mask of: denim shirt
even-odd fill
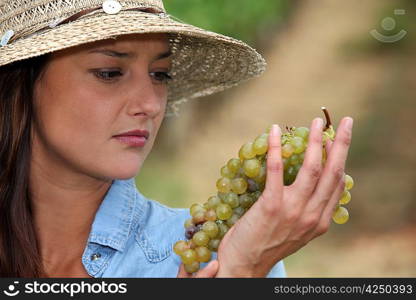
[[[112,184],[96,213],[82,258],[82,262],[86,270],[91,277],[124,278],[135,278],[139,277],[154,278],[160,278],[176,277],[181,263],[180,257],[173,252],[173,246],[176,241],[184,239],[184,221],[190,217],[189,209],[170,208],[143,196],[136,188],[135,178],[125,180],[113,180]],[[285,268],[281,260],[271,270],[267,277],[286,277]],[[213,260],[217,253],[213,252]],[[202,263],[201,268],[208,264]]]

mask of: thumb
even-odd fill
[[[219,264],[217,260],[212,260],[206,267],[200,270],[194,275],[192,276],[195,278],[213,278],[215,277],[217,273],[219,268]]]

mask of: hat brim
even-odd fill
[[[169,33],[171,37],[173,55],[172,60],[172,79],[168,85],[168,102],[180,103],[190,99],[215,93],[238,84],[253,77],[260,75],[265,69],[266,62],[258,52],[244,42],[187,24],[179,22],[167,16],[137,11],[121,11],[117,14],[106,14],[101,12],[52,28],[48,28],[41,32],[17,40],[0,48],[0,66],[13,62],[87,43],[116,37],[122,35],[138,33]]]

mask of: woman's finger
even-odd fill
[[[212,260],[206,267],[198,271],[193,277],[196,278],[214,278],[216,275],[218,271],[219,265],[217,260]]]
[[[181,263],[177,276],[177,278],[214,278],[216,275],[218,271],[219,265],[217,260],[212,260],[206,267],[193,274],[186,272],[185,268],[183,263]]]
[[[314,191],[320,177],[322,169],[322,143],[323,121],[321,118],[315,118],[312,122],[311,126],[311,130],[309,136],[308,146],[306,150],[305,157],[304,161],[294,183],[298,188],[296,189],[299,193],[299,197],[306,200],[310,198],[310,196]]]
[[[273,124],[269,134],[268,145],[267,163],[266,166],[267,169],[266,174],[266,181],[264,190],[260,201],[264,201],[265,206],[269,208],[276,207],[278,201],[282,198],[283,192],[283,163],[281,155],[281,129],[277,124]]]
[[[338,203],[345,188],[345,181],[343,177],[339,182],[337,187],[330,200],[329,201],[322,214],[318,225],[316,229],[315,237],[324,234],[328,230],[331,223],[333,213]]]
[[[321,213],[327,205],[335,191],[339,183],[344,176],[344,170],[348,152],[351,141],[353,119],[346,117],[341,120],[336,136],[335,140],[331,147],[331,150],[329,154],[321,177],[314,193],[314,197],[308,203],[308,211],[316,211]]]

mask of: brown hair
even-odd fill
[[[44,273],[32,216],[29,188],[29,172],[31,152],[31,128],[33,120],[33,92],[35,83],[42,73],[48,60],[48,55],[37,57],[0,67],[0,215],[0,277],[42,277]]]

